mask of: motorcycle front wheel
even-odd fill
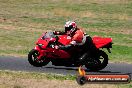
[[[41,61],[40,59],[39,61],[37,57],[39,56],[39,52],[36,50],[33,49],[29,52],[28,57],[28,62],[32,65],[36,67],[41,67],[46,65],[51,61],[49,60],[45,57],[41,57]]]
[[[95,59],[93,59],[93,64],[92,65],[88,63],[86,64],[85,65],[86,68],[91,71],[98,71],[103,69],[107,66],[108,62],[108,56],[104,51],[100,50],[99,53],[99,58]]]

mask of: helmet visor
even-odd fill
[[[74,27],[72,25],[68,27],[65,27],[65,31],[69,31]]]

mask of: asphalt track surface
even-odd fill
[[[76,75],[78,72],[78,68],[76,67],[71,67],[57,66],[53,66],[50,62],[47,66],[39,67],[35,67],[29,64],[27,58],[10,57],[8,57],[0,56],[0,70],[6,70],[17,71],[32,72],[50,73],[53,73],[67,75]],[[90,72],[86,70],[87,74],[130,74],[132,78],[132,64],[118,63],[109,63],[107,67],[104,69],[100,71],[96,72]]]

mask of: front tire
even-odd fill
[[[30,64],[36,67],[41,67],[46,65],[51,61],[49,60],[45,57],[41,57],[41,61],[40,59],[39,61],[37,57],[39,56],[39,52],[36,50],[32,49],[29,53],[28,56],[28,60]]]
[[[103,69],[107,66],[108,62],[108,56],[104,51],[100,50],[99,53],[99,58],[93,60],[97,62],[97,64],[94,64],[90,66],[91,65],[87,64],[85,66],[88,70],[93,71],[98,71]],[[102,60],[102,61],[101,62],[101,60]]]

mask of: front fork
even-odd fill
[[[33,48],[39,52],[38,57],[37,55],[38,60],[42,60],[40,59],[44,56],[46,56],[45,50],[39,49],[41,48],[37,45]]]

